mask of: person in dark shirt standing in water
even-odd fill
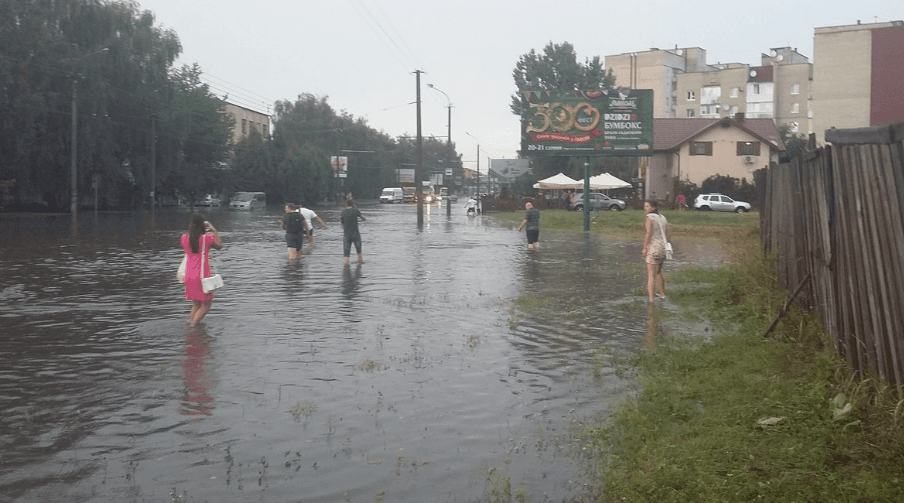
[[[358,217],[363,221],[367,220],[356,207],[352,199],[347,199],[345,204],[346,208],[341,213],[340,219],[343,229],[343,243],[344,265],[349,265],[350,249],[353,243],[357,253],[357,264],[363,264],[363,256],[361,250],[361,239],[358,227]]]
[[[303,216],[297,212],[297,207],[292,203],[285,203],[284,208],[285,215],[280,223],[280,227],[286,231],[285,239],[287,246],[287,256],[289,260],[295,260],[301,256],[301,250],[306,235],[305,228],[305,221]]]
[[[538,240],[539,233],[540,211],[532,207],[534,206],[528,201],[525,205],[526,211],[524,219],[518,228],[519,232],[526,227],[527,245],[528,250],[539,250],[539,244]]]

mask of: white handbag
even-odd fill
[[[673,252],[671,244],[667,241],[666,237],[662,223],[662,215],[659,215],[658,221],[664,244],[665,242],[666,260],[673,260]]]
[[[186,268],[187,262],[187,254],[184,254],[182,260],[178,269],[177,268],[176,277],[180,283],[184,283],[185,279]]]
[[[201,248],[202,262],[200,272],[202,276],[201,281],[202,289],[205,294],[213,292],[224,286],[224,283],[221,274],[214,274],[209,277],[203,277],[205,261],[205,255],[203,248],[203,242]]]

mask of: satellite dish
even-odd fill
[[[749,74],[751,78],[752,77],[756,77],[757,75],[757,74],[756,70],[750,70]]]
[[[778,55],[776,58],[777,61],[779,62],[783,61],[784,57],[783,55]]]
[[[682,56],[684,52],[683,49],[678,49],[676,52],[677,55]]]
[[[775,57],[776,56],[776,52],[773,48],[772,50],[770,50],[769,54],[771,57]]]

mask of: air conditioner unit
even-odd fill
[[[754,156],[749,156],[749,155],[744,157],[744,162],[747,164],[753,164],[755,161]]]

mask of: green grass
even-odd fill
[[[904,406],[899,391],[875,376],[855,375],[839,356],[816,315],[793,308],[766,339],[761,335],[777,314],[789,294],[779,288],[770,259],[760,252],[757,214],[665,211],[674,234],[720,243],[729,256],[728,265],[718,268],[684,267],[668,274],[669,304],[677,307],[677,315],[692,321],[706,320],[717,327],[717,336],[688,338],[657,333],[655,346],[645,346],[631,364],[641,387],[637,397],[627,400],[597,427],[584,430],[588,470],[594,473],[587,486],[591,502],[692,502],[761,501],[786,502],[888,502],[904,500]],[[644,217],[638,209],[621,212],[602,212],[590,232],[606,233],[612,239],[641,239]],[[582,231],[581,214],[559,210],[542,210],[542,231]],[[518,225],[524,213],[491,213],[499,226]],[[521,307],[541,307],[525,297]]]
[[[715,239],[725,232],[747,229],[758,222],[759,213],[740,214],[715,212],[664,210],[663,214],[672,226],[671,231],[673,236],[692,235],[707,239]],[[626,210],[621,212],[603,211],[596,217],[591,211],[591,232],[604,234],[613,239],[641,239],[644,229],[644,213],[640,210]],[[541,215],[541,231],[583,231],[583,212],[570,212],[563,210],[542,210]],[[496,212],[488,214],[501,226],[518,226],[523,219],[524,211],[515,212]]]
[[[720,329],[715,337],[687,339],[658,334],[655,349],[643,349],[633,362],[641,390],[635,398],[627,401],[601,426],[585,430],[586,447],[596,465],[603,467],[591,489],[593,501],[609,502],[842,501],[860,502],[901,501],[904,490],[904,403],[881,379],[856,377],[839,357],[816,316],[793,309],[768,338],[761,337],[787,296],[778,287],[768,258],[759,253],[756,222],[750,215],[672,212],[669,221],[694,228],[704,236],[721,235],[731,256],[731,265],[718,268],[685,267],[668,277],[670,302],[678,305],[681,315],[710,320]],[[724,227],[736,227],[737,231],[724,236]]]

